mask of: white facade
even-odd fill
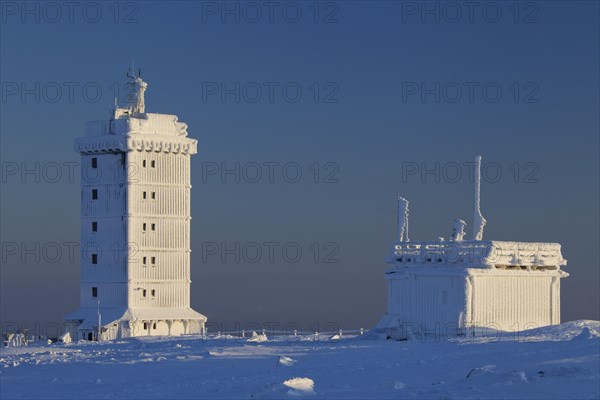
[[[115,107],[113,119],[88,123],[86,136],[75,141],[75,148],[81,155],[81,294],[80,309],[68,315],[65,319],[72,336],[78,339],[96,338],[100,321],[102,339],[152,335],[176,335],[203,332],[206,317],[190,309],[190,156],[196,153],[197,140],[187,138],[187,125],[179,121],[175,115],[145,113],[144,92],[147,86],[140,77],[130,76],[133,90],[130,96],[130,106],[125,108]]]
[[[387,261],[391,266],[385,273],[388,284],[388,311],[378,324],[376,330],[383,332],[390,338],[404,339],[415,336],[435,335],[442,337],[501,331],[518,331],[560,323],[560,279],[569,276],[560,269],[568,262],[562,257],[560,244],[554,243],[532,243],[483,240],[483,229],[487,222],[480,211],[480,182],[479,167],[482,159],[478,156],[475,186],[475,202],[473,236],[471,240],[464,240],[466,223],[459,219],[455,220],[451,238],[447,241],[440,237],[437,241],[418,242],[408,240],[408,200],[398,197],[398,238]]]
[[[389,337],[403,339],[415,335],[423,336],[429,334],[443,336],[464,335],[483,331],[517,331],[560,323],[560,279],[569,275],[559,269],[567,263],[562,257],[559,244],[486,241],[465,241],[461,242],[397,242],[388,261],[392,266],[385,272],[388,283],[388,311],[378,324],[378,328],[385,331]]]

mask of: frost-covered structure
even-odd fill
[[[486,222],[481,213],[479,201],[480,173],[480,157],[478,157],[475,181],[475,202],[473,236],[469,241],[464,239],[465,222],[459,219],[455,220],[451,238],[447,241],[441,238],[435,241],[410,241],[405,233],[408,222],[408,202],[400,197],[398,203],[398,241],[393,244],[392,252],[386,260],[391,266],[385,273],[388,283],[388,310],[375,329],[385,332],[387,337],[401,339],[416,335],[420,336],[430,334],[446,336],[469,334],[481,332],[481,328],[505,331],[516,331],[560,323],[560,279],[569,276],[560,269],[568,262],[562,257],[560,243],[533,243],[483,240],[483,229]]]
[[[81,284],[80,309],[66,316],[67,329],[74,339],[109,339],[136,336],[159,335],[175,335],[202,332],[207,318],[190,308],[190,156],[197,152],[197,141],[187,137],[187,126],[174,115],[146,113],[144,95],[147,84],[132,72],[128,76],[131,90],[123,107],[114,106],[110,119],[87,123],[87,136],[75,140],[75,150],[81,154]]]

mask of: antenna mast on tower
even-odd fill
[[[398,204],[397,208],[398,216],[398,223],[397,230],[398,228],[397,237],[399,242],[405,241],[409,241],[408,234],[408,222],[409,204],[408,200],[402,197],[398,193]]]
[[[475,182],[474,205],[474,211],[473,234],[473,240],[483,240],[483,233],[484,227],[487,222],[483,216],[480,209],[480,196],[481,174],[481,156],[476,156],[475,175]]]

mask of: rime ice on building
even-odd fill
[[[466,223],[462,220],[455,220],[450,239],[446,241],[442,237],[435,241],[410,241],[408,237],[408,200],[398,197],[398,238],[387,261],[391,266],[385,273],[388,283],[388,310],[375,329],[385,332],[388,338],[404,339],[410,336],[433,334],[450,336],[481,332],[481,328],[505,331],[516,331],[560,323],[560,279],[569,276],[559,268],[567,263],[562,257],[560,243],[532,243],[483,240],[483,229],[486,223],[480,211],[479,198],[481,157],[478,157],[475,181],[475,205],[473,234],[471,240],[464,240]]]
[[[75,141],[75,150],[81,154],[81,284],[80,309],[65,317],[68,329],[76,339],[95,339],[100,331],[102,339],[154,335],[174,335],[203,332],[206,317],[190,309],[190,156],[196,153],[197,141],[187,137],[187,126],[174,115],[146,113],[144,99],[147,84],[133,73],[128,75],[131,91],[123,108],[116,105],[109,120],[88,122],[86,136]]]

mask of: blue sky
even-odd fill
[[[149,86],[146,97],[146,111],[177,114],[200,145],[192,164],[192,306],[213,321],[229,325],[248,322],[296,322],[306,326],[331,322],[346,327],[371,327],[385,311],[386,291],[383,261],[394,239],[396,192],[411,200],[411,238],[421,240],[450,235],[453,218],[464,218],[471,227],[472,187],[465,165],[480,153],[488,169],[481,189],[487,239],[561,242],[570,277],[562,281],[562,319],[600,319],[599,276],[599,6],[595,1],[477,2],[471,11],[463,3],[374,1],[312,2],[273,2],[273,13],[261,2],[141,2],[80,3],[73,9],[58,1],[53,9],[40,2],[3,2],[0,28],[2,212],[1,322],[54,323],[78,305],[79,262],[67,257],[68,244],[79,240],[79,179],[68,177],[70,163],[78,162],[72,140],[85,134],[85,121],[105,118],[116,94],[122,97],[125,73],[134,58]],[[264,253],[255,263],[243,251],[271,244],[303,251],[297,263],[276,249],[272,263]],[[219,252],[240,245],[240,262]],[[40,261],[26,251],[39,243]],[[220,173],[239,165],[239,177]],[[63,253],[58,258],[48,254],[55,246]],[[268,178],[269,164],[274,168],[272,183]],[[253,179],[258,164],[261,178]],[[206,252],[218,245],[217,255]],[[295,171],[303,173],[294,183]]]

